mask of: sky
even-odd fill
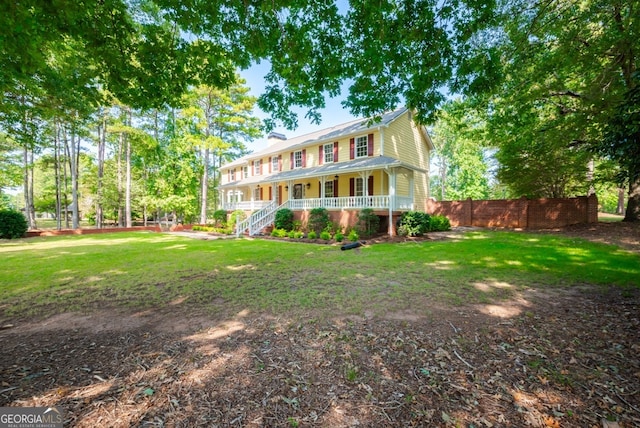
[[[298,128],[294,130],[289,130],[282,126],[276,127],[273,131],[283,134],[289,138],[295,136],[303,135],[308,133],[327,128],[356,119],[352,114],[341,105],[341,101],[346,97],[346,89],[342,96],[326,99],[326,109],[320,110],[321,118],[321,122],[319,125],[313,124],[309,120],[304,117],[306,110],[302,109],[293,109],[298,115]],[[259,64],[254,65],[248,69],[240,71],[240,76],[246,80],[246,85],[251,89],[250,94],[256,97],[260,96],[264,92],[265,86],[264,76],[269,72],[270,65],[266,60]],[[256,140],[248,145],[253,152],[265,148],[267,144],[266,133],[263,137]],[[269,114],[261,110],[256,106],[254,112],[255,116],[264,119],[269,117]]]

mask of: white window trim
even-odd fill
[[[262,163],[262,159],[260,159],[255,161],[254,162],[254,170],[253,172],[254,176],[261,176],[260,171]]]
[[[298,169],[302,168],[302,150],[298,151],[295,151],[294,154],[294,168],[292,169]],[[299,164],[298,166],[298,162],[299,160]],[[298,157],[299,154],[299,159]]]
[[[357,158],[367,157],[368,155],[368,136],[366,135],[364,136],[360,136],[355,138],[354,149],[354,157]],[[359,143],[361,142],[364,141],[364,154],[359,154]]]
[[[245,179],[249,177],[249,167],[245,165],[244,167],[243,165],[243,179]]]
[[[327,143],[329,144],[324,144],[323,151],[324,156],[323,163],[333,163],[337,160],[334,159],[334,144],[332,143]],[[330,156],[330,160],[329,161],[328,156]]]
[[[365,179],[357,177],[359,178],[355,178],[354,189],[354,194],[356,197],[359,196],[364,196],[364,180]]]
[[[231,182],[236,181],[236,172],[235,168],[233,169],[231,169],[230,174],[230,180]]]
[[[279,160],[278,156],[274,156],[273,158],[272,156],[272,172],[279,172]]]
[[[334,185],[334,181],[332,180],[328,180],[324,182],[325,186],[325,197],[334,197],[335,193]]]

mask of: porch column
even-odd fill
[[[396,171],[397,170],[393,169],[390,171],[385,170],[389,177],[389,187],[388,191],[389,197],[389,211],[388,232],[389,236],[394,236],[393,221],[393,212],[395,208],[396,204]]]

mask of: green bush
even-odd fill
[[[281,238],[286,237],[288,236],[288,232],[284,229],[280,229],[274,228],[272,232],[271,231],[271,236]]]
[[[237,223],[242,221],[246,219],[248,217],[247,216],[244,211],[240,210],[235,210],[237,211],[232,212],[229,218],[228,225],[231,229],[235,230],[236,226]]]
[[[294,238],[297,239],[301,239],[304,235],[305,234],[301,231],[298,230],[294,231]]]
[[[344,240],[344,236],[342,232],[341,231],[337,231],[334,236],[334,239],[338,242],[342,242]]]
[[[22,238],[28,230],[28,227],[26,219],[22,213],[14,210],[0,210],[0,238],[7,239]]]
[[[358,241],[359,237],[359,235],[355,229],[353,229],[349,232],[348,236],[348,240],[354,242]]]
[[[275,215],[274,223],[274,227],[278,229],[283,229],[287,231],[290,231],[294,229],[294,215],[293,211],[287,208],[282,208],[277,211]]]
[[[434,215],[430,216],[429,223],[429,231],[447,231],[451,229],[450,221],[446,216],[440,215]]]
[[[358,219],[357,228],[361,235],[368,238],[372,236],[377,233],[379,229],[380,221],[379,217],[374,213],[373,209],[369,208],[365,208],[360,211],[357,215]]]
[[[228,211],[220,209],[222,210],[216,210],[213,215],[213,217],[214,221],[217,226],[222,226],[226,225],[227,221],[227,212]]]
[[[410,211],[403,214],[398,223],[398,234],[401,236],[420,236],[429,231],[429,227],[430,216],[426,213],[418,211]]]
[[[320,239],[326,240],[330,240],[331,239],[331,235],[329,231],[323,230],[320,234]]]
[[[295,238],[296,231],[292,230],[288,231],[287,234],[288,238],[292,238],[291,239]]]
[[[317,235],[315,231],[310,231],[307,236],[309,240],[310,239],[316,239],[317,237]]]
[[[313,231],[317,234],[321,233],[327,226],[330,222],[329,213],[325,208],[313,208],[310,212],[309,220],[308,224],[309,230]]]

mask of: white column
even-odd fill
[[[396,202],[396,171],[397,170],[393,169],[389,172],[388,170],[387,172],[389,176],[389,187],[388,191],[389,197],[389,217],[388,232],[389,236],[394,236],[393,229],[393,212],[395,208]]]

